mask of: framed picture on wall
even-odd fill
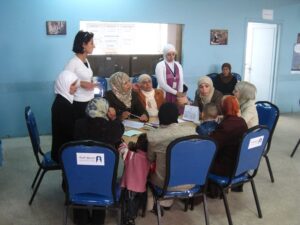
[[[213,45],[227,45],[228,43],[228,30],[214,29],[213,28],[210,32],[210,44]]]
[[[46,21],[46,27],[47,35],[66,35],[66,21]]]

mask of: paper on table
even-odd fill
[[[123,124],[125,127],[129,127],[133,128],[138,129],[142,128],[144,125],[145,124],[140,122],[129,120],[125,120],[124,119]]]
[[[197,106],[185,105],[184,111],[182,119],[184,120],[193,121],[198,121],[199,119],[199,108]]]
[[[126,136],[130,137],[141,134],[143,132],[136,130],[127,130],[129,131],[125,131],[123,135]]]

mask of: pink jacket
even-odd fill
[[[147,153],[140,150],[136,150],[138,152],[128,151],[124,164],[125,166],[122,178],[121,187],[127,188],[128,190],[136,192],[144,192],[146,191],[146,187],[147,177],[149,172],[150,166],[150,164],[147,158]]]

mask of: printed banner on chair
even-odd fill
[[[99,166],[103,166],[105,165],[105,161],[104,154],[102,153],[76,153],[77,165],[84,165]]]

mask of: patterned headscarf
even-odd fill
[[[198,93],[199,91],[199,96],[201,100],[204,105],[208,103],[210,103],[212,97],[214,93],[214,88],[213,83],[210,77],[206,76],[204,76],[200,78],[198,82],[198,89],[201,84],[208,84],[210,86],[210,90],[208,96],[202,96],[199,89]]]
[[[94,118],[103,118],[107,120],[108,120],[107,114],[109,106],[109,105],[106,99],[98,97],[93,99],[88,103],[86,110],[86,113],[89,117]]]
[[[124,83],[128,81],[130,82],[130,78],[129,77],[126,73],[122,72],[115,72],[110,78],[110,85],[113,92],[118,99],[125,104],[127,108],[131,108],[131,104],[132,94],[131,89],[126,92],[123,87]]]

